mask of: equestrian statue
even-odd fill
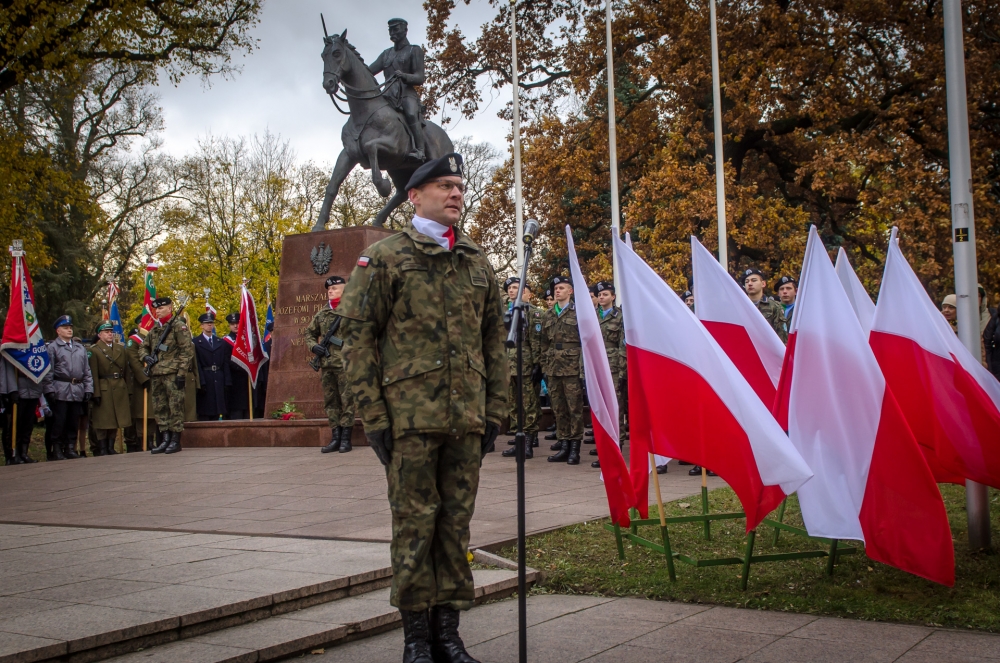
[[[325,36],[322,57],[324,64],[323,86],[337,109],[350,116],[342,130],[343,146],[325,193],[323,204],[313,231],[323,230],[328,222],[332,205],[343,182],[357,164],[370,170],[373,183],[381,196],[388,197],[394,184],[395,192],[375,218],[373,225],[380,228],[392,211],[408,199],[404,188],[413,172],[423,163],[454,151],[452,142],[443,129],[435,123],[425,120],[420,98],[414,87],[424,84],[425,79],[423,50],[407,41],[407,21],[395,18],[388,21],[389,35],[394,46],[386,50],[368,67],[354,46],[347,41],[347,30],[339,35]],[[338,99],[347,104],[349,111],[343,111],[337,103]],[[380,85],[374,76],[383,73],[384,82]],[[391,181],[382,176],[382,170],[387,171]]]

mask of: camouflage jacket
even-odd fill
[[[183,319],[177,319],[171,327],[170,332],[163,342],[158,355],[159,360],[150,371],[151,376],[176,374],[187,375],[193,362],[195,350],[190,330]],[[163,328],[157,323],[147,334],[142,344],[142,355],[146,356],[152,354],[153,346],[159,338]]]
[[[604,316],[598,311],[598,316],[600,323],[600,327],[610,365],[612,372],[619,373],[625,368],[624,343],[625,336],[624,331],[624,320],[621,309],[614,305]]]
[[[333,322],[340,315],[327,305],[317,311],[305,332],[304,336],[307,349],[311,348],[322,340]],[[323,368],[339,370],[343,370],[342,348],[332,343],[327,347],[330,355],[322,358],[319,365]],[[314,356],[311,351],[307,355],[310,360]],[[338,332],[337,337],[341,337]]]
[[[507,414],[507,374],[500,292],[492,269],[482,249],[457,228],[455,246],[450,252],[409,224],[401,232],[373,244],[362,252],[336,311],[345,318],[341,324],[345,367],[366,432],[391,427],[394,437],[423,433],[475,434],[484,432],[487,420],[498,424]]]
[[[543,310],[530,304],[526,313],[527,321],[527,327],[523,345],[523,351],[522,361],[524,375],[530,376],[534,366],[541,363],[541,335]],[[511,379],[516,376],[516,348],[507,348],[508,368],[508,375]],[[510,302],[506,302],[505,311],[509,310]]]
[[[783,307],[780,302],[768,296],[764,296],[756,305],[758,309],[775,331],[783,343],[787,343],[788,332]]]
[[[543,370],[547,376],[583,376],[582,355],[575,302],[570,301],[560,316],[556,314],[555,307],[545,312],[542,318],[542,326]]]

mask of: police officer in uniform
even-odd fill
[[[196,393],[197,415],[199,421],[217,421],[225,417],[228,413],[226,392],[232,385],[230,359],[230,346],[215,334],[215,316],[209,311],[198,317],[202,332],[193,339],[201,386]]]
[[[46,396],[53,413],[49,432],[52,446],[59,446],[65,458],[75,459],[81,457],[76,451],[79,420],[85,413],[84,404],[90,400],[94,392],[94,385],[85,347],[79,338],[74,337],[71,316],[63,315],[53,324],[58,338],[46,344],[51,363],[52,380],[47,386]]]
[[[626,360],[623,351],[625,339],[624,326],[624,320],[621,308],[615,305],[615,288],[613,282],[603,281],[594,284],[594,289],[598,303],[597,312],[602,336],[612,375],[619,407],[620,429],[621,438],[619,442],[620,447],[624,437],[624,424],[625,404],[623,396]],[[599,460],[592,463],[592,467],[600,468]],[[595,448],[590,455],[597,455]]]
[[[764,294],[767,283],[764,275],[758,268],[750,268],[745,270],[742,276],[742,284],[748,296],[775,331],[783,343],[787,343],[787,328],[783,307],[779,302]]]
[[[157,362],[152,363],[152,353],[157,350],[154,345],[159,341],[163,328],[173,317],[172,299],[166,297],[159,297],[152,301],[156,323],[146,336],[142,347],[144,364],[152,366],[149,370],[151,381],[150,399],[160,435],[160,444],[150,451],[154,454],[171,454],[181,451],[181,436],[184,428],[185,414],[185,389],[187,377],[194,355],[194,348],[190,331],[182,319],[176,319],[158,349]]]
[[[557,276],[551,281],[555,299],[553,307],[542,316],[542,363],[548,386],[553,412],[556,419],[557,441],[551,448],[559,453],[548,457],[548,462],[565,462],[571,465],[579,464],[583,432],[583,417],[584,397],[582,385],[582,353],[571,279],[564,276]]]
[[[473,607],[475,590],[467,553],[481,460],[493,448],[502,418],[507,415],[507,368],[499,286],[485,252],[457,227],[465,200],[460,155],[453,153],[427,163],[416,170],[405,188],[417,213],[403,231],[371,245],[359,258],[340,305],[345,365],[370,445],[386,468],[393,525],[391,552],[393,573],[390,603],[400,609],[404,632],[404,663],[474,663],[458,634],[459,611]]]
[[[533,447],[538,447],[538,429],[539,407],[533,378],[541,373],[540,364],[541,358],[540,335],[534,331],[535,326],[540,326],[542,312],[529,303],[525,318],[527,326],[522,351],[524,425],[523,429],[527,439],[525,458],[533,458]],[[517,376],[517,347],[507,349],[509,384],[508,394],[509,414],[508,432],[516,431],[518,410],[518,403],[516,398]],[[507,297],[506,311],[510,314],[521,280],[517,277],[510,277],[504,281],[504,287]],[[501,454],[505,457],[516,457],[516,449],[512,438],[509,448]],[[509,332],[510,320],[505,316],[505,325]],[[525,295],[529,295],[530,291],[526,284]],[[525,297],[526,302],[531,297]]]
[[[227,398],[228,418],[234,420],[248,419],[251,405],[248,392],[249,376],[241,367],[231,365],[229,368],[230,372],[231,386],[227,391]],[[227,345],[227,361],[231,363],[232,351],[236,341],[241,321],[239,312],[227,314],[226,318],[230,331],[223,340]]]
[[[388,21],[389,36],[394,46],[384,51],[369,67],[372,74],[384,73],[384,78],[386,82],[395,77],[392,83],[388,84],[383,95],[393,107],[402,112],[408,129],[414,141],[415,151],[409,156],[422,162],[425,158],[425,143],[422,125],[420,98],[413,86],[421,86],[425,80],[424,55],[420,46],[412,45],[408,42],[407,36],[408,22],[400,18],[393,18]]]
[[[129,389],[129,375],[134,372],[142,372],[142,364],[134,354],[131,358],[124,345],[114,341],[113,325],[109,322],[103,322],[97,329],[98,340],[90,347],[89,362],[95,389],[92,400],[91,423],[94,429],[96,441],[96,455],[101,456],[115,453],[113,448],[118,429],[126,429],[132,425],[132,417]]]
[[[326,279],[325,284],[329,304],[316,312],[305,332],[305,342],[314,354],[320,357],[321,381],[324,397],[324,406],[332,432],[332,441],[321,449],[322,454],[335,451],[346,453],[352,450],[351,438],[355,421],[354,401],[350,384],[343,365],[342,348],[331,342],[325,349],[320,343],[324,339],[335,319],[339,317],[336,312],[346,285],[345,278],[334,275]]]

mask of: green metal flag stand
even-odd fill
[[[687,516],[665,517],[657,483],[659,518],[632,519],[629,529],[623,531],[619,525],[605,525],[605,529],[615,534],[619,559],[625,560],[624,540],[646,547],[658,553],[665,555],[670,581],[676,582],[675,559],[698,568],[725,565],[742,565],[742,572],[740,589],[747,590],[751,564],[813,558],[827,557],[826,573],[831,576],[839,556],[857,553],[857,548],[841,544],[837,539],[827,539],[809,536],[804,529],[783,523],[787,498],[780,504],[776,520],[764,519],[760,525],[774,528],[773,544],[777,545],[781,531],[825,543],[827,549],[753,555],[757,529],[749,531],[743,557],[720,557],[696,558],[674,551],[671,546],[668,529],[668,525],[703,523],[703,539],[711,540],[711,521],[745,519],[745,512],[710,513],[706,481],[704,473],[701,494],[701,514]],[[639,526],[658,526],[660,531],[659,542],[638,535]],[[632,514],[638,517],[638,512],[633,508]]]

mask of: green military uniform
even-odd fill
[[[597,309],[601,332],[609,362],[619,408],[620,423],[624,421],[625,409],[624,395],[625,389],[623,384],[626,377],[626,368],[624,318],[620,307],[614,306],[605,312],[599,305]],[[624,428],[620,425],[620,437],[624,438]]]
[[[392,520],[391,556],[393,573],[390,603],[408,613],[432,608],[467,609],[474,604],[475,590],[467,553],[479,477],[482,439],[488,423],[498,426],[507,412],[506,393],[507,373],[500,293],[490,264],[483,250],[456,227],[451,251],[410,224],[398,233],[365,249],[348,283],[337,312],[342,316],[343,356],[358,410],[368,436],[390,428],[392,437],[391,459],[386,469]]]
[[[327,349],[330,355],[322,357],[320,361],[321,373],[321,381],[324,397],[324,406],[331,428],[344,427],[353,429],[355,421],[355,410],[351,387],[345,371],[341,348],[331,343]],[[328,305],[316,312],[305,332],[305,341],[308,349],[320,343],[339,314]]]
[[[89,349],[89,363],[94,382],[94,395],[90,416],[90,423],[94,429],[98,444],[98,453],[108,453],[107,444],[113,445],[118,429],[125,429],[132,425],[132,416],[128,385],[128,375],[135,370],[142,370],[141,362],[130,363],[124,344],[116,343],[107,344],[99,340]]]
[[[151,385],[150,398],[153,411],[159,430],[174,433],[182,432],[186,415],[185,405],[186,397],[185,391],[192,366],[194,347],[190,330],[182,318],[174,322],[159,351],[159,361],[150,368]],[[161,333],[161,325],[156,325],[149,332],[143,342],[142,350],[144,356],[150,355]],[[177,378],[184,378],[185,382],[183,386],[177,386]]]
[[[128,452],[140,451],[142,447],[141,438],[144,424],[143,417],[146,412],[147,444],[149,448],[155,445],[158,430],[153,413],[152,402],[148,395],[148,389],[151,384],[149,377],[145,375],[141,360],[142,354],[142,343],[131,337],[125,342],[125,350],[130,365],[140,367],[127,373],[126,380],[130,396],[130,409],[132,420],[130,427],[125,430],[124,435]]]
[[[784,309],[780,302],[768,296],[763,296],[756,304],[757,308],[772,327],[783,343],[787,343],[788,332],[784,313]]]
[[[544,314],[542,318],[542,364],[546,377],[553,413],[556,419],[557,437],[564,445],[569,442],[581,443],[583,435],[583,415],[584,399],[581,381],[582,375],[581,345],[575,303],[571,300],[563,310],[557,311],[558,304]]]

